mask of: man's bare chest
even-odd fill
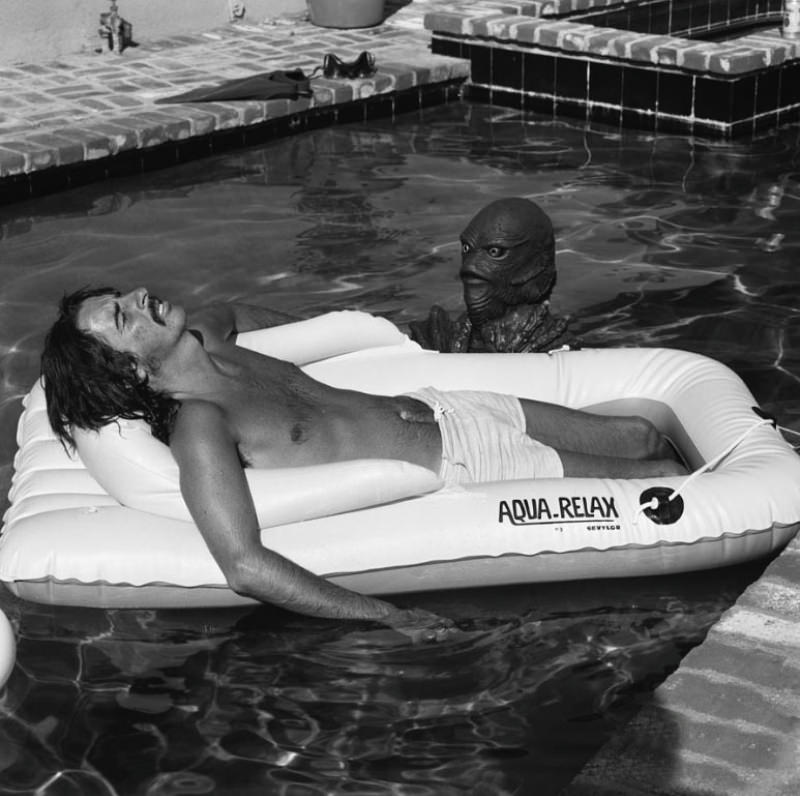
[[[353,408],[340,392],[311,379],[291,363],[260,357],[221,362],[213,400],[223,411],[230,434],[236,443],[243,461],[250,466],[288,466],[307,463],[331,456],[334,434]]]

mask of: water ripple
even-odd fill
[[[344,307],[368,309],[401,323],[425,317],[432,303],[461,312],[458,234],[484,203],[510,195],[534,198],[551,214],[557,233],[559,274],[552,305],[571,316],[574,331],[589,345],[667,345],[716,356],[740,372],[766,410],[800,433],[800,336],[798,332],[800,219],[796,134],[789,130],[752,144],[717,144],[579,126],[489,107],[455,105],[388,122],[332,128],[137,178],[116,180],[0,210],[0,451],[0,482],[8,484],[20,398],[38,375],[38,351],[60,294],[87,283],[147,286],[195,306],[217,299],[244,299],[302,316]],[[581,583],[422,595],[408,601],[456,619],[462,638],[432,648],[415,648],[387,629],[297,618],[267,608],[190,613],[59,609],[23,604],[2,593],[0,603],[19,632],[19,662],[0,701],[0,791],[19,794],[358,793],[362,794],[555,793],[691,647],[759,571],[757,566],[715,573],[638,581]]]

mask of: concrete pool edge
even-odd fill
[[[640,711],[596,754],[560,796],[771,796],[787,796],[800,792],[800,770],[796,757],[800,734],[800,541],[796,536],[711,628],[705,640],[683,658],[678,668],[658,686]]]

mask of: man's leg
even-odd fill
[[[565,477],[580,477],[619,478],[623,479],[686,475],[687,471],[679,462],[673,459],[636,459],[579,453],[556,449],[562,462]]]
[[[562,452],[617,459],[654,460],[675,460],[676,456],[672,446],[650,421],[640,417],[604,416],[567,408],[562,406],[525,399],[520,399],[526,422],[526,433],[533,438]]]

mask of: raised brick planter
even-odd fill
[[[645,15],[641,4],[585,12],[572,2],[519,3],[512,13],[476,5],[465,11],[451,9],[426,15],[424,26],[433,32],[433,52],[468,59],[472,73],[465,95],[471,100],[661,132],[696,134],[724,139],[757,134],[800,118],[800,42],[783,39],[776,24],[780,0],[768,0],[758,5],[736,0],[725,3],[653,0]],[[741,23],[772,25],[766,29],[726,41],[708,41],[698,37],[717,37],[722,27]],[[635,30],[610,27],[609,23],[624,25]],[[668,4],[673,13],[664,14]]]

